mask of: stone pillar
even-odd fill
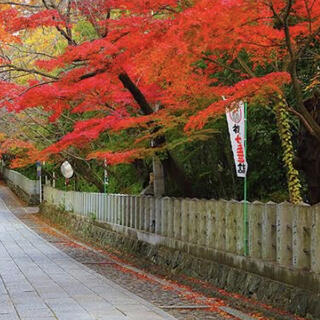
[[[79,192],[74,192],[74,212],[81,214],[82,214],[81,210],[78,209],[80,209],[79,206],[80,205]]]
[[[260,202],[256,201],[248,205],[248,214],[249,228],[248,226],[249,232],[248,238],[249,242],[249,256],[253,258],[261,258],[262,254],[262,250],[261,246],[262,242],[262,213],[264,209],[264,204]]]
[[[110,210],[109,205],[110,201],[109,200],[110,198],[108,194],[106,194],[104,198],[105,203],[106,215],[106,222],[109,223],[110,223]]]
[[[155,233],[155,226],[156,222],[155,215],[155,199],[154,197],[150,197],[150,217],[149,228],[149,232],[154,233]]]
[[[214,200],[208,200],[210,201],[206,201],[207,221],[207,246],[212,249],[216,247],[216,236],[217,232],[216,223],[216,201]]]
[[[112,194],[110,195],[109,196],[109,203],[110,213],[111,223],[114,224],[115,224],[114,209],[114,202],[113,204],[114,199],[114,195]]]
[[[88,193],[84,193],[84,200],[85,214],[88,218],[89,215],[90,209],[89,203],[90,205],[89,200],[89,195]],[[64,194],[64,197],[63,198],[65,202],[65,192]]]
[[[115,214],[116,222],[114,222],[118,225],[124,225],[125,217],[125,195],[120,194],[116,194],[114,195],[115,201]]]
[[[188,242],[188,232],[189,212],[190,200],[188,199],[182,199],[181,202],[181,240],[186,243]]]
[[[311,230],[312,216],[310,206],[306,204],[301,205],[295,205],[293,212],[293,223],[292,232],[293,242],[292,246],[293,254],[293,259],[292,263],[295,268],[299,269],[303,269],[310,270],[311,264],[310,254],[311,248]]]
[[[124,202],[125,200],[123,195],[116,194],[115,197],[115,205],[116,223],[119,225],[123,225],[124,223]]]
[[[154,196],[156,197],[160,197],[164,195],[165,193],[165,184],[164,171],[163,166],[161,161],[158,157],[154,156],[153,159],[153,171],[154,179],[153,183],[154,187]]]
[[[189,242],[193,244],[197,244],[197,235],[198,237],[197,230],[197,222],[198,224],[197,210],[196,205],[197,207],[197,200],[193,199],[192,199],[189,204],[189,227],[188,225],[189,233]]]
[[[234,205],[238,202],[234,201],[231,201],[227,202],[226,207],[226,248],[227,252],[236,253],[237,249],[237,241],[236,243],[237,235],[237,222],[236,209],[235,211],[236,206]]]
[[[219,200],[216,204],[217,234],[217,249],[223,251],[225,251],[225,247],[226,229],[226,204],[227,202],[223,200]]]
[[[126,227],[130,227],[132,211],[130,210],[132,209],[131,206],[131,196],[129,195],[128,194],[125,198],[125,225]]]
[[[121,214],[120,209],[120,199],[119,195],[115,194],[113,194],[112,197],[111,208],[112,206],[112,214],[114,222],[114,224],[118,224],[118,216]]]
[[[129,227],[131,228],[135,228],[135,206],[136,202],[135,201],[136,197],[134,196],[129,196],[129,213],[130,223]]]
[[[99,200],[98,213],[99,221],[104,221],[106,220],[104,215],[105,215],[104,198],[104,194],[100,193],[99,194]]]
[[[144,216],[144,230],[147,232],[151,231],[150,230],[150,201],[151,197],[150,196],[146,196],[148,197],[145,197],[145,201]]]
[[[95,202],[93,211],[96,215],[97,220],[100,221],[101,221],[100,208],[100,195],[102,194],[98,193],[95,193],[97,194],[93,194],[94,196],[95,201],[93,202]]]
[[[207,219],[206,204],[206,200],[199,200],[197,204],[198,218],[199,231],[198,236],[198,245],[201,246],[205,247],[207,243]]]
[[[120,220],[119,217],[121,214],[120,209],[121,211],[120,204],[120,196],[116,194],[113,194],[112,197],[112,202],[111,204],[112,208],[112,212],[114,223],[115,224],[119,224],[119,221],[117,220]]]
[[[161,218],[162,214],[161,197],[160,199],[159,197],[155,199],[155,230],[156,234],[161,234]]]
[[[264,209],[262,213],[262,259],[272,261],[277,261],[276,254],[276,210],[277,210],[275,202],[269,202],[265,204]]]
[[[123,226],[128,227],[129,227],[130,223],[130,196],[126,195],[123,195],[123,215],[124,219],[123,222]]]
[[[145,203],[146,197],[144,196],[140,196],[139,199],[139,230],[145,230]]]
[[[292,216],[293,206],[287,202],[284,202],[277,206],[277,261],[281,266],[290,267],[292,264]]]
[[[311,241],[311,270],[316,273],[320,273],[320,204],[319,204],[312,207],[312,220]]]
[[[179,199],[174,199],[174,218],[173,222],[174,234],[174,239],[177,240],[181,240],[181,200]]]
[[[236,213],[236,217],[237,223],[236,221],[237,229],[236,236],[237,242],[236,246],[237,254],[241,256],[245,255],[244,254],[244,205],[243,200],[242,202],[238,202],[234,204],[235,209]]]
[[[112,222],[112,224],[116,224],[115,208],[115,195],[113,194],[111,195],[110,196],[110,210]]]
[[[135,196],[134,199],[134,205],[135,211],[134,218],[135,216],[134,223],[134,227],[135,229],[139,229],[140,223],[140,198],[139,196]]]
[[[125,195],[124,204],[125,204],[124,207],[124,213],[125,217],[124,224],[125,227],[130,227],[131,214],[130,201],[130,197],[129,195]]]
[[[161,220],[161,235],[165,237],[169,236],[168,235],[168,219],[169,203],[171,199],[168,197],[163,197],[165,198],[161,198],[161,213],[162,211]]]
[[[174,198],[169,198],[168,204],[167,219],[167,231],[168,237],[173,239],[174,237]]]

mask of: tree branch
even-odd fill
[[[122,83],[125,88],[129,90],[135,100],[142,110],[145,115],[149,115],[153,113],[153,109],[149,104],[140,90],[132,81],[128,75],[127,73],[121,73],[118,77],[119,79]]]

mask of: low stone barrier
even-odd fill
[[[146,263],[145,259],[152,263],[165,268],[165,272],[171,270],[173,274],[179,273],[191,278],[193,283],[194,279],[203,279],[206,283],[218,288],[222,288],[232,293],[237,293],[249,297],[256,299],[260,302],[265,303],[274,307],[291,312],[310,319],[320,319],[319,294],[306,289],[299,288],[252,273],[225,265],[217,262],[212,259],[207,259],[194,256],[185,251],[177,249],[173,249],[162,245],[154,245],[138,239],[129,229],[127,234],[119,232],[113,231],[110,224],[97,221],[92,215],[88,217],[70,212],[65,211],[62,206],[58,207],[45,202],[41,206],[41,214],[52,223],[59,226],[73,235],[83,240],[105,248],[112,252],[113,248],[117,251],[125,255],[125,251],[131,256],[140,257],[142,266]],[[277,319],[290,320],[294,318],[290,315],[275,316],[271,308],[270,319]],[[208,294],[207,289],[203,288],[205,294]],[[269,319],[268,313],[264,319]]]
[[[46,186],[44,190],[44,199],[50,204],[67,211],[75,213],[99,222],[107,223],[112,230],[134,239],[156,246],[162,246],[183,252],[193,256],[213,261],[298,287],[320,293],[320,206],[294,205],[285,202],[280,204],[255,202],[248,204],[248,228],[249,256],[244,256],[244,238],[243,203],[235,201],[213,200],[183,199],[165,197],[159,198],[148,196],[136,196],[117,194],[84,193],[80,192],[65,192]]]
[[[2,176],[9,186],[20,198],[26,202],[31,205],[39,203],[39,196],[40,186],[39,181],[29,179],[23,175],[16,171],[5,168],[2,168],[1,173],[2,171]]]

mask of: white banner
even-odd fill
[[[226,114],[228,125],[231,142],[234,158],[237,176],[240,177],[245,178],[246,176],[248,166],[246,161],[245,152],[245,116],[244,103],[241,101],[238,106],[238,107],[232,110],[226,110]]]

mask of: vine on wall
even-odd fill
[[[290,202],[294,204],[298,204],[302,202],[301,189],[301,185],[299,177],[299,172],[295,169],[293,164],[294,156],[294,149],[292,141],[292,133],[290,129],[289,113],[288,113],[286,101],[281,97],[280,101],[276,104],[275,109],[276,116],[277,120],[277,124],[279,129],[279,134],[283,150],[283,160],[287,169],[288,191],[289,189]]]

